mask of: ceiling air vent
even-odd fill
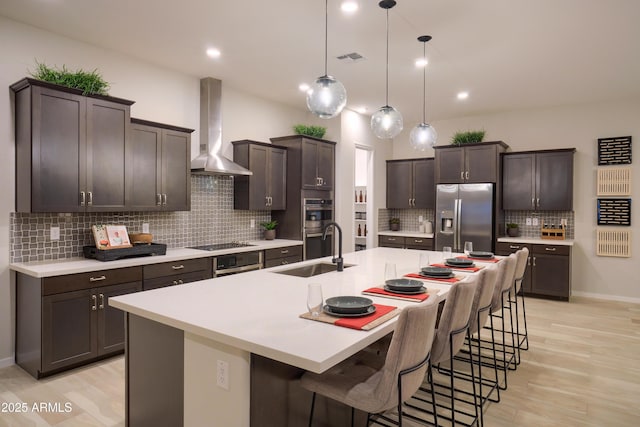
[[[365,59],[363,56],[356,52],[351,52],[353,53],[344,54],[337,57],[337,59],[344,61],[353,62],[355,62],[360,61]]]

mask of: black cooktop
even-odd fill
[[[191,247],[189,248],[209,251],[221,250],[223,249],[240,248],[244,247],[255,246],[246,243],[236,242],[232,242],[228,243],[223,243],[204,245]]]

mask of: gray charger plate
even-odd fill
[[[368,307],[366,311],[365,312],[357,313],[346,313],[336,312],[332,310],[329,306],[325,305],[324,307],[323,305],[323,310],[326,314],[337,317],[361,317],[369,315],[375,312],[376,311],[376,307],[372,305]]]
[[[388,286],[384,284],[384,289],[385,291],[398,294],[413,295],[423,294],[427,292],[427,289],[423,286],[422,286],[418,289],[414,290],[406,289],[402,290],[398,289],[392,289]]]

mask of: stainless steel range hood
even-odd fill
[[[200,136],[201,140],[200,149],[200,155],[191,161],[191,170],[192,174],[212,175],[252,175],[251,171],[233,162],[222,155],[222,124],[221,101],[221,80],[208,77],[200,80]]]

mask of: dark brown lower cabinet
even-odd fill
[[[44,278],[35,278],[18,272],[16,278],[16,363],[36,378],[54,373],[113,354],[121,353],[124,349],[124,313],[108,305],[108,298],[142,290],[142,267],[127,268],[75,274]]]
[[[571,293],[571,246],[565,245],[543,244],[530,244],[498,242],[496,246],[496,255],[508,255],[526,246],[530,253],[523,283],[523,291],[528,295],[547,297],[557,299],[568,300]]]
[[[379,247],[387,247],[407,249],[428,250],[433,250],[433,238],[405,237],[400,237],[384,235],[379,235]]]
[[[208,279],[212,278],[212,268],[213,262],[210,257],[147,265],[143,266],[143,287],[145,291],[147,290],[170,286],[179,285],[191,282]]]
[[[303,248],[301,244],[297,246],[291,246],[280,248],[265,249],[264,268],[267,268],[281,265],[285,265],[302,261],[303,255],[302,257]]]

